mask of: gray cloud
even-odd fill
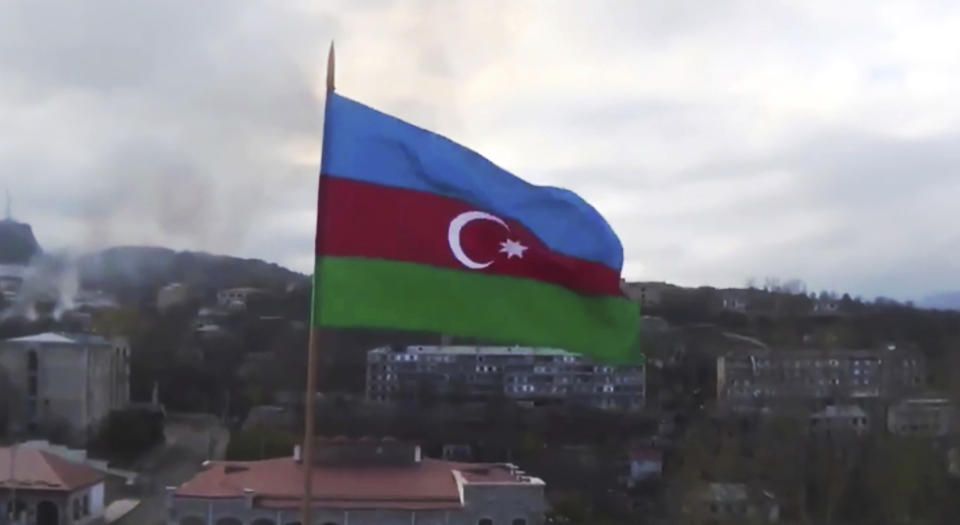
[[[802,277],[813,287],[908,298],[960,286],[960,276],[949,262],[960,256],[960,236],[952,230],[960,181],[954,172],[960,164],[960,57],[951,51],[959,45],[960,9],[944,1],[919,9],[911,1],[853,2],[828,6],[745,0],[707,4],[693,0],[653,2],[538,2],[396,1],[263,3],[221,0],[198,3],[155,1],[131,3],[25,2],[0,5],[0,181],[14,192],[16,216],[33,224],[42,244],[52,249],[142,243],[255,256],[310,271],[325,52],[331,37],[338,41],[338,87],[345,94],[464,142],[501,165],[537,183],[565,186],[581,193],[607,215],[625,242],[628,278],[738,286],[751,276]]]

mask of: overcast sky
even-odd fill
[[[462,142],[529,181],[572,188],[594,204],[609,220],[624,241],[627,278],[740,287],[750,277],[802,278],[810,288],[909,298],[960,288],[960,51],[960,5],[955,2],[626,0],[622,2],[360,1],[285,2],[156,0],[132,2],[3,2],[0,6],[0,182],[13,193],[15,218],[32,224],[45,249],[101,247],[116,244],[154,244],[267,259],[307,273],[311,265],[326,48],[333,37],[337,46],[337,87],[341,93]]]

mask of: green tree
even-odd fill
[[[255,460],[282,457],[291,455],[295,444],[299,443],[298,437],[284,431],[263,427],[256,427],[251,429],[237,430],[231,433],[226,452],[226,459],[230,460],[241,461]]]
[[[865,464],[864,487],[867,501],[872,503],[866,507],[870,511],[871,522],[880,525],[893,525],[919,522],[930,522],[938,518],[939,511],[947,497],[948,488],[946,471],[942,455],[928,440],[891,436],[882,436],[871,447],[870,461]]]

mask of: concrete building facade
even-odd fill
[[[621,288],[627,297],[636,302],[643,308],[657,308],[661,303],[663,291],[669,288],[670,285],[664,282],[623,282]]]
[[[717,358],[717,399],[719,407],[728,408],[762,407],[782,403],[797,403],[811,408],[820,409],[839,400],[856,400],[857,404],[875,404],[892,400],[922,390],[926,380],[925,361],[920,353],[900,350],[785,350],[771,349],[734,352]]]
[[[543,525],[546,508],[543,480],[527,475],[512,465],[462,463],[422,458],[418,446],[387,440],[349,441],[342,438],[320,441],[311,472],[312,478],[313,525]],[[207,462],[202,471],[179,487],[169,487],[168,500],[168,525],[300,525],[299,508],[304,466],[298,451],[291,457],[245,462]]]
[[[16,433],[32,433],[45,427],[65,425],[71,441],[82,442],[96,430],[98,424],[113,410],[124,408],[129,404],[130,348],[124,339],[109,340],[99,335],[44,333],[0,341],[0,370],[6,377],[10,390],[6,401],[10,410],[12,430]]]
[[[163,287],[157,292],[156,301],[156,308],[162,312],[174,306],[184,304],[190,300],[192,293],[191,288],[186,284],[177,282],[171,283]]]
[[[683,522],[710,525],[729,523],[774,524],[780,521],[780,509],[778,501],[774,493],[741,483],[708,483],[704,487],[691,491],[682,506]]]
[[[242,310],[246,309],[250,300],[255,297],[263,295],[264,291],[257,288],[245,287],[224,289],[217,292],[217,302],[219,307],[231,310]]]
[[[836,438],[864,435],[870,431],[870,419],[868,414],[861,408],[855,405],[830,405],[821,410],[815,412],[809,416],[809,427],[811,434],[819,437]]]
[[[558,349],[521,347],[468,346],[409,346],[405,347],[382,347],[368,351],[367,362],[366,394],[369,401],[383,402],[416,401],[425,388],[440,396],[455,396],[476,400],[502,396],[518,401],[539,404],[575,403],[604,409],[637,410],[643,408],[645,397],[645,367],[643,363],[616,366],[600,364],[582,355]]]
[[[957,414],[955,405],[948,399],[939,397],[917,397],[900,400],[889,407],[887,414],[887,426],[889,433],[908,436],[943,437],[952,434],[955,430]]]

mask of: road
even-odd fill
[[[141,503],[135,509],[115,523],[119,525],[161,525],[165,523],[166,514],[165,503],[165,487],[183,483],[199,470],[203,461],[207,459],[222,459],[229,433],[213,416],[201,414],[169,414],[165,427],[166,443],[147,454],[137,464],[134,470],[142,473],[138,487],[130,488],[122,497],[141,498]]]

